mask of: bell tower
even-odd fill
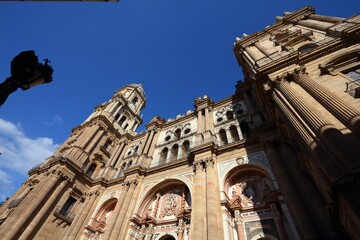
[[[146,102],[146,98],[141,84],[129,84],[114,93],[113,97],[110,100],[95,107],[94,112],[80,125],[73,129],[72,133],[62,146],[49,158],[44,162],[47,163],[60,157],[68,160],[76,164],[87,175],[92,178],[96,178],[104,175],[107,171],[103,170],[113,167],[116,164],[110,164],[116,161],[118,149],[122,142],[127,141],[128,138],[136,135],[135,131],[142,122],[140,112],[145,106]]]
[[[131,133],[136,131],[137,127],[142,123],[142,119],[140,115],[140,111],[145,107],[146,102],[146,98],[141,84],[129,84],[124,87],[118,91],[116,91],[112,98],[109,101],[98,106],[85,122],[89,121],[93,118],[101,115],[105,117],[113,124],[115,129],[120,133],[123,134],[127,132]]]

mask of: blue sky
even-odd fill
[[[50,155],[69,135],[74,127],[82,123],[97,105],[108,100],[116,90],[129,83],[143,83],[147,101],[146,108],[142,111],[144,124],[148,123],[151,118],[158,115],[166,120],[193,108],[194,99],[205,94],[217,101],[233,94],[236,82],[243,79],[241,70],[237,63],[232,50],[235,37],[260,31],[266,26],[275,22],[275,16],[281,16],[283,12],[296,10],[306,5],[314,6],[318,14],[346,17],[359,13],[360,6],[356,0],[330,1],[275,1],[255,0],[251,1],[231,0],[123,0],[116,3],[98,3],[76,2],[72,3],[24,2],[0,2],[0,78],[4,79],[10,75],[10,63],[13,57],[25,50],[34,50],[40,59],[49,58],[54,69],[53,82],[25,91],[19,90],[11,95],[0,109],[0,190],[0,200],[12,194],[27,177],[27,171]]]

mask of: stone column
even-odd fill
[[[292,173],[291,177],[293,181],[297,183],[296,186],[299,193],[304,202],[309,206],[314,220],[323,238],[328,239],[341,239],[341,237],[336,233],[335,228],[330,217],[326,212],[325,203],[318,191],[307,175],[303,173],[296,157],[291,148],[287,144],[281,143],[279,147],[279,152],[282,159],[285,164],[284,165],[287,171]]]
[[[121,148],[123,147],[124,143],[122,142],[118,145],[117,145],[116,149],[112,155],[109,160],[109,166],[110,166],[114,167],[116,162],[118,159],[119,155],[121,152]]]
[[[104,134],[104,130],[101,126],[98,131],[95,135],[89,142],[89,143],[84,150],[90,153],[90,152],[94,150],[94,149],[98,144],[100,140]]]
[[[132,188],[134,189],[133,193],[130,198],[129,204],[127,206],[127,210],[123,213],[125,213],[123,220],[123,222],[120,233],[117,239],[125,239],[127,238],[128,228],[130,221],[130,220],[133,215],[135,208],[135,203],[134,199],[139,199],[140,191],[141,188],[136,186],[141,186],[142,184],[143,178],[139,177],[141,178],[139,178],[135,180],[131,180],[131,184],[130,188]]]
[[[173,160],[174,160],[173,157],[173,150],[174,149],[170,148],[169,147],[167,157],[165,161],[165,163],[167,163]]]
[[[3,239],[18,239],[18,236],[24,231],[27,226],[27,224],[28,220],[32,218],[32,216],[44,203],[48,194],[53,192],[54,188],[58,182],[59,180],[59,173],[58,171],[54,171],[51,176],[50,180],[42,190],[36,197],[34,201],[29,205],[19,217],[19,218],[14,224],[8,233],[7,233]]]
[[[119,103],[113,100],[111,100],[107,106],[106,105],[105,111],[108,111],[111,115],[112,113],[117,106],[118,104]]]
[[[64,240],[70,239],[74,239],[81,230],[85,220],[88,215],[91,214],[90,210],[93,206],[95,201],[99,195],[100,194],[99,190],[94,192],[90,192],[90,193],[86,195],[87,198],[83,203],[81,207],[78,211],[72,223],[69,228],[66,232],[64,236],[61,238]]]
[[[178,240],[184,240],[184,224],[182,219],[180,219],[178,223],[178,229],[177,227],[178,233]]]
[[[46,185],[48,183],[49,179],[43,179],[47,176],[43,176],[39,183],[35,185],[33,190],[29,192],[26,196],[21,202],[13,211],[12,213],[0,227],[0,240],[10,229],[10,228],[4,226],[12,226],[16,223],[15,222],[19,220],[19,218],[24,211],[32,204],[33,204],[34,200]]]
[[[273,214],[276,227],[279,234],[281,240],[288,240],[288,237],[284,226],[283,221],[284,218],[274,209],[272,209]]]
[[[360,136],[360,111],[359,111],[350,105],[345,102],[340,98],[318,83],[312,79],[310,77],[306,71],[305,73],[305,69],[301,69],[296,72],[296,76],[294,77],[294,81],[302,87],[313,97],[317,100],[330,112],[338,119],[347,127],[359,136]]]
[[[292,214],[291,214],[297,228],[302,239],[320,239],[320,236],[315,228],[304,204],[302,203],[301,198],[296,190],[295,185],[291,179],[288,172],[285,169],[277,151],[274,143],[267,142],[263,144],[268,160],[275,175],[276,179],[280,186],[281,191],[288,206]]]
[[[129,182],[123,182],[122,185],[121,192],[119,198],[117,202],[114,210],[109,222],[106,227],[105,230],[104,237],[103,235],[103,240],[105,240],[109,239],[111,235],[114,228],[116,222],[119,216],[121,208],[122,208],[127,192],[129,188],[130,184]]]
[[[207,215],[206,213],[207,219],[207,235],[209,240],[213,239],[218,240],[223,238],[223,229],[221,225],[221,210],[219,192],[219,186],[218,181],[214,160],[215,156],[205,159],[206,175],[206,207]]]
[[[121,103],[119,107],[119,108],[115,110],[115,111],[113,115],[114,117],[121,111],[123,107]],[[119,116],[118,120],[122,117],[120,116]]]
[[[27,181],[23,183],[22,184],[18,190],[17,189],[16,193],[11,196],[0,209],[0,217],[7,209],[9,204],[14,200],[18,199],[19,196],[23,194],[22,193],[28,188],[31,188],[28,186],[28,182]]]
[[[36,214],[35,212],[36,215],[29,224],[19,238],[19,240],[32,239],[35,235],[31,236],[32,234],[36,234],[37,229],[35,228],[39,225],[41,226],[40,222],[47,218],[48,216],[47,212],[55,207],[54,205],[57,203],[59,197],[69,181],[68,177],[63,175],[59,176],[61,182],[56,188],[53,193],[49,196],[46,202]]]
[[[192,222],[193,226],[192,235],[192,239],[200,240],[204,239],[204,240],[208,238],[207,233],[207,228],[206,205],[206,176],[204,162],[201,160],[197,160],[199,161],[194,162],[194,169],[195,173],[194,180],[194,198],[192,212],[193,218]]]
[[[140,231],[140,235],[139,233],[140,236],[138,240],[144,240],[146,235],[146,231],[145,233],[146,229],[145,231],[146,226],[144,225],[142,225]]]
[[[79,144],[78,142],[80,148],[85,149],[85,148],[94,137],[97,132],[99,128],[100,127],[96,124],[93,125],[89,127],[87,126],[82,135],[81,136],[82,138],[80,142],[79,140]],[[86,136],[84,134],[88,132],[89,132]]]
[[[199,129],[197,129],[198,131],[196,132],[200,133],[204,132],[205,127],[204,126],[203,118],[202,113],[202,109],[198,109],[197,114],[198,125],[197,128]]]
[[[148,139],[146,147],[144,148],[144,152],[147,156],[149,153],[149,151],[152,144],[155,133],[152,129],[152,131],[150,133],[149,139]]]
[[[250,115],[254,115],[252,114],[256,113],[255,108],[251,100],[246,92],[243,94],[246,105]]]
[[[330,123],[321,115],[302,97],[300,93],[296,92],[290,85],[288,81],[280,81],[277,87],[279,90],[288,100],[295,109],[299,115],[301,115],[310,128],[311,128],[324,143],[329,151],[336,156],[337,160],[335,164],[339,165],[339,167],[343,167],[345,171],[353,168],[355,164],[359,164],[354,162],[353,156],[360,156],[360,150],[351,148],[353,144],[347,141],[345,143],[342,133],[337,129]]]
[[[127,213],[134,191],[137,185],[137,181],[135,180],[129,182],[130,185],[124,201],[121,207],[120,211],[118,215],[114,226],[110,236],[110,240],[116,240],[119,238],[120,230],[125,226],[123,226],[126,213]]]
[[[235,222],[237,234],[238,236],[238,240],[246,240],[246,238],[244,228],[243,221],[241,219],[239,211],[237,211],[239,210],[235,211],[235,218],[234,222]]]
[[[126,142],[122,142],[125,144],[123,144],[121,149],[119,153],[118,159],[122,159],[124,154],[124,150],[127,145],[127,144]],[[116,164],[114,166],[115,168],[119,168],[119,164],[122,163],[121,161],[117,160]]]
[[[205,131],[210,131],[212,133],[214,132],[214,128],[213,119],[210,109],[211,111],[210,107],[206,107],[205,110]]]
[[[229,128],[226,128],[225,131],[227,139],[228,144],[233,142],[234,140],[232,137],[231,133]]]
[[[147,155],[152,156],[152,155],[154,152],[155,148],[155,144],[157,141],[160,134],[159,133],[154,131],[154,134],[150,142],[149,149],[147,151]]]
[[[146,240],[151,240],[153,235],[153,226],[154,228],[153,224],[150,224],[147,231],[146,236]]]
[[[244,138],[242,134],[242,132],[238,124],[237,126],[236,126],[239,138],[239,140],[245,139]]]
[[[140,147],[138,151],[138,155],[140,155],[145,152],[145,150],[144,152],[145,148],[148,144],[149,139],[151,134],[151,131],[147,131],[145,135],[144,140],[143,139]]]
[[[272,94],[272,98],[275,102],[284,116],[283,118],[280,112],[279,116],[286,122],[290,122],[289,123],[295,130],[294,134],[299,136],[298,141],[300,138],[304,142],[308,149],[316,160],[308,159],[308,163],[312,168],[316,175],[316,179],[318,179],[321,181],[317,181],[318,186],[321,185],[320,189],[326,189],[323,195],[326,200],[327,192],[330,191],[331,193],[331,182],[335,181],[336,178],[341,175],[341,169],[334,162],[331,157],[327,155],[323,149],[313,137],[305,126],[298,121],[297,117],[294,116],[292,112],[283,102],[278,95],[279,93],[276,94]]]
[[[325,32],[327,31],[327,29],[334,25],[332,24],[334,23],[330,23],[316,20],[309,19],[305,19],[307,20],[301,20],[297,22],[297,24],[303,26],[314,29],[319,30]]]
[[[332,23],[337,23],[341,22],[345,20],[345,18],[336,17],[320,15],[316,14],[312,14],[307,17],[310,19],[321,21]]]

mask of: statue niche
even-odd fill
[[[273,187],[271,181],[266,177],[253,175],[255,176],[248,176],[244,178],[233,179],[229,184],[228,193],[227,193],[229,197],[231,206],[236,208],[245,209],[260,207],[266,205],[270,201],[274,200],[272,192]]]

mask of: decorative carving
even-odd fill
[[[204,164],[207,169],[209,167],[214,168],[214,160],[211,156],[211,158],[207,158],[204,160]]]
[[[196,171],[200,170],[204,171],[205,169],[204,162],[201,160],[199,161],[194,162],[193,166],[194,168],[194,172],[198,172]]]
[[[165,205],[164,207],[165,215],[170,215],[174,214],[175,211],[178,204],[177,203],[177,195],[173,193],[170,193],[165,196]]]
[[[236,161],[238,165],[242,165],[248,163],[247,159],[246,159],[243,157],[238,157],[240,158],[236,158]]]

